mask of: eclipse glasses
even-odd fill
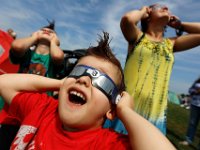
[[[119,91],[117,87],[113,81],[109,76],[94,68],[89,66],[83,65],[76,65],[68,76],[68,77],[77,78],[78,78],[82,76],[89,76],[91,79],[92,85],[98,89],[102,92],[107,96],[110,101],[111,99],[112,104],[117,104],[121,97],[120,96]]]

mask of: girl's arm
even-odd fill
[[[38,39],[38,33],[40,31],[38,31],[36,32],[35,32],[29,37],[17,39],[14,40],[11,45],[11,50],[14,55],[18,57],[22,57],[30,47],[37,43]]]
[[[183,22],[181,23],[182,29],[186,32],[188,33],[179,37],[175,38],[174,48],[174,52],[178,52],[191,49],[200,45],[200,23],[193,23],[187,22]]]
[[[137,40],[138,36],[140,35],[141,31],[137,26],[138,22],[142,20],[143,19],[147,19],[149,15],[149,11],[148,7],[144,6],[146,7],[141,8],[143,9],[138,10],[134,10],[126,13],[122,18],[120,24],[121,29],[123,34],[125,38],[129,43]]]

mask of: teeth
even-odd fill
[[[86,99],[82,94],[76,91],[70,91],[70,94],[76,95],[77,96],[84,100]]]

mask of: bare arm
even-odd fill
[[[14,40],[11,45],[11,50],[14,55],[18,57],[22,57],[29,48],[35,44],[38,40],[38,31],[34,33],[29,37],[23,38],[22,38]]]
[[[64,80],[59,80],[48,78],[42,76],[30,74],[5,74],[0,76],[0,94],[7,103],[10,104],[15,95],[22,91],[31,91],[35,92],[38,91],[40,92],[45,91],[49,91],[58,90],[63,81]]]
[[[170,143],[168,139],[155,127],[149,122],[145,119],[132,110],[133,100],[130,95],[126,92],[123,92],[122,98],[120,102],[117,105],[117,116],[121,119],[125,126],[128,132],[129,138],[132,148],[132,149],[139,150],[175,150],[174,146]]]
[[[190,33],[200,34],[200,23],[198,22],[192,22],[194,23],[188,22],[182,22],[181,24],[183,27],[185,32]]]
[[[141,31],[137,26],[138,22],[142,20],[140,19],[144,19],[148,17],[148,8],[146,7],[144,7],[140,10],[134,10],[126,13],[122,18],[120,24],[121,29],[124,36],[127,41],[130,42],[136,41],[138,37],[139,34],[140,36]]]
[[[64,60],[64,53],[60,48],[59,46],[60,44],[59,40],[56,34],[54,32],[54,34],[50,42],[50,54],[52,59],[54,63],[54,64],[58,65],[62,64],[62,63]]]
[[[174,47],[174,52],[177,52],[187,50],[195,47],[200,45],[200,23],[194,23],[186,22],[182,22],[181,25],[183,27],[184,31],[188,33],[189,34],[183,35],[181,36],[176,38],[175,40]]]

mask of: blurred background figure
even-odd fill
[[[32,34],[32,35],[27,37],[14,40],[12,43],[10,51],[10,58],[13,64],[20,64],[19,74],[20,73],[27,73],[36,74],[52,78],[56,78],[56,74],[59,69],[63,64],[64,58],[64,54],[60,47],[60,42],[55,31],[54,32],[55,22],[53,21],[48,23],[50,24],[46,26],[33,33]],[[13,33],[11,30],[11,34]]]
[[[186,146],[187,146],[193,142],[196,132],[200,117],[200,78],[198,78],[193,84],[189,90],[189,92],[192,98],[191,103],[190,112],[190,116],[189,120],[188,127],[186,135],[186,140],[179,143]],[[198,150],[200,150],[200,142],[199,145]]]
[[[180,106],[186,108],[186,109],[190,109],[191,97],[191,95],[186,94],[182,94],[179,96],[180,102]]]

